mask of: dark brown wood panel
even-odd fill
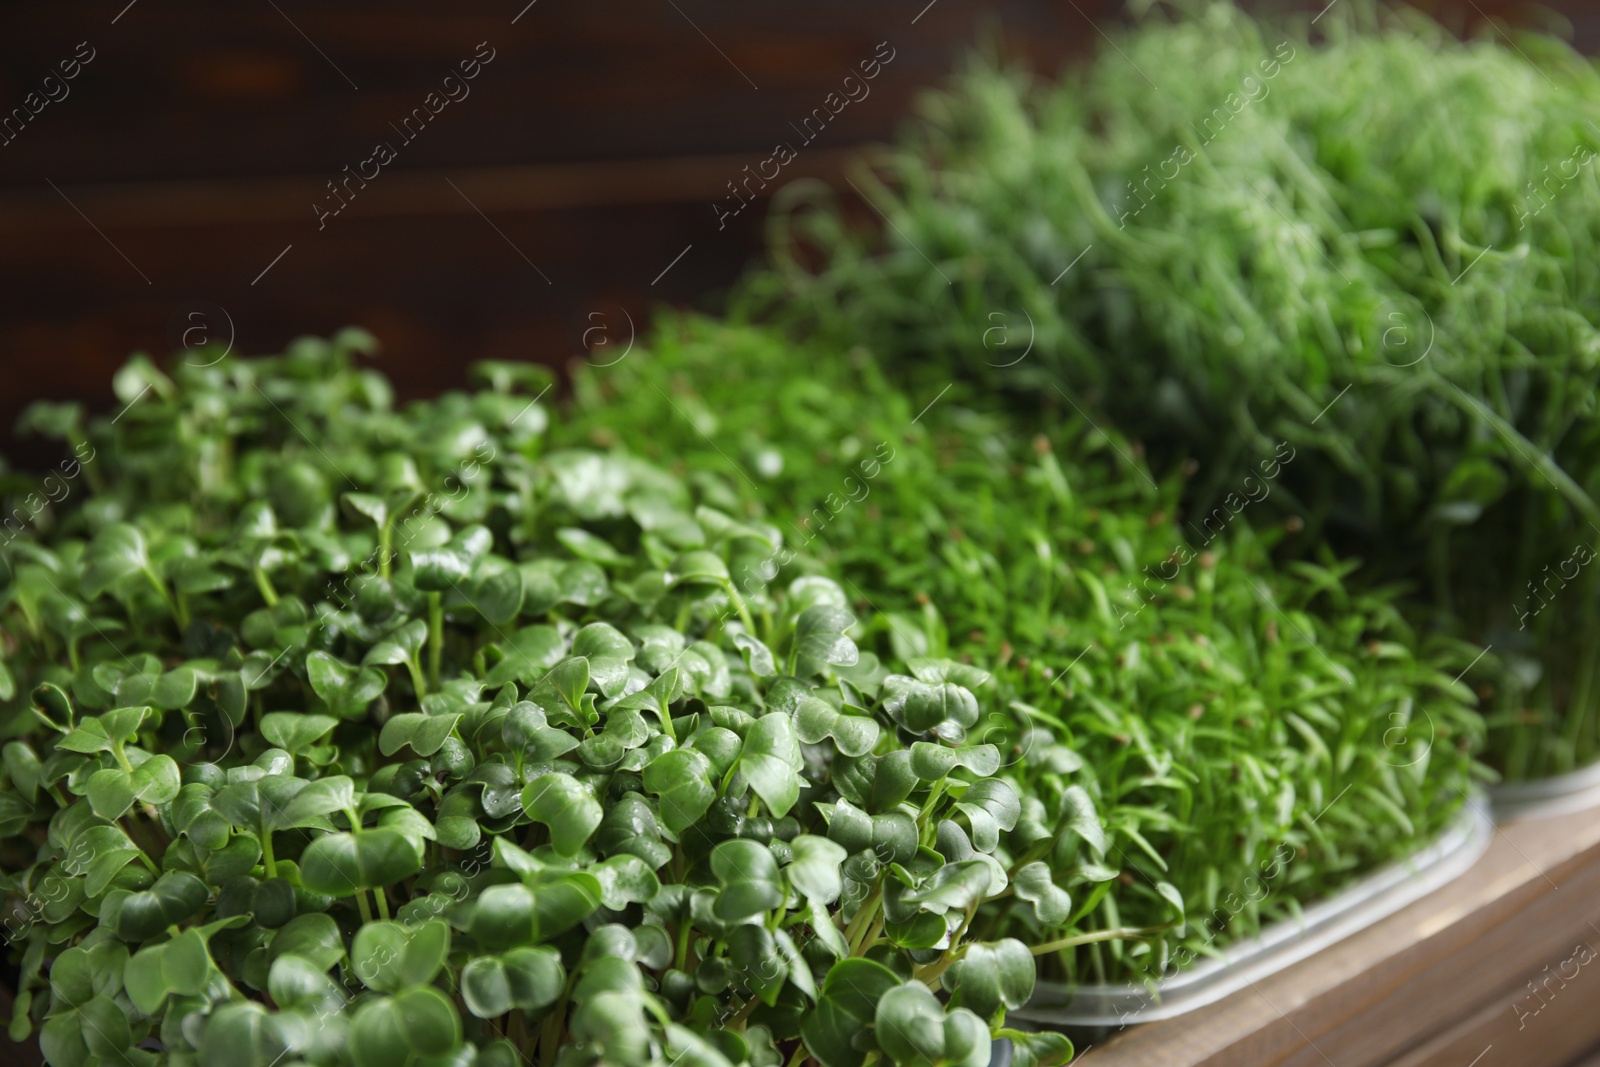
[[[0,452],[29,463],[45,457],[9,433],[18,410],[33,397],[76,397],[108,409],[110,373],[131,350],[172,351],[188,312],[202,306],[229,320],[239,352],[271,352],[295,335],[361,322],[381,337],[385,365],[407,395],[461,383],[466,362],[492,354],[559,363],[578,353],[576,324],[600,306],[644,322],[655,303],[709,304],[759,250],[761,201],[722,225],[728,189],[803,121],[883,44],[895,56],[783,172],[783,180],[810,173],[836,182],[853,150],[892,135],[921,89],[940,82],[981,39],[1047,70],[1104,42],[1101,31],[1125,16],[1117,0],[766,0],[614,0],[602,6],[567,0],[472,0],[445,6],[402,0],[315,5],[299,0],[253,0],[224,6],[191,0],[97,0],[89,4],[6,4],[0,43],[0,124],[33,93],[57,95],[0,143]],[[407,143],[392,129],[482,43],[494,51],[461,100],[446,105]],[[388,139],[397,157],[320,230],[314,204],[334,205],[326,188]],[[1458,22],[1528,9],[1490,0],[1438,0],[1437,9]],[[1564,0],[1581,46],[1600,44],[1600,11]],[[61,64],[94,52],[63,88]]]
[[[408,168],[714,154],[769,147],[885,41],[895,56],[864,98],[842,111],[827,135],[834,147],[886,134],[917,90],[944,77],[987,22],[1006,33],[1013,49],[1049,62],[1097,38],[1086,16],[1108,18],[1105,0],[1069,4],[940,0],[915,20],[927,0],[769,2],[756,6],[717,0],[613,0],[602,7],[565,0],[538,0],[512,25],[525,0],[438,6],[413,3],[345,4],[336,9],[283,0],[228,5],[140,0],[113,26],[109,21],[125,0],[89,7],[13,6],[0,48],[0,101],[17,101],[86,39],[95,52],[64,100],[50,104],[4,152],[7,185],[300,173],[310,164],[334,169],[363,155],[484,41],[496,57],[405,153]]]
[[[109,408],[109,374],[134,349],[171,352],[189,310],[207,307],[249,354],[275,350],[291,337],[353,322],[372,328],[386,348],[382,364],[407,396],[463,383],[464,365],[488,355],[561,363],[579,352],[578,339],[590,310],[643,325],[652,306],[713,301],[759,249],[761,202],[725,221],[729,188],[786,140],[801,150],[782,178],[814,175],[836,180],[853,148],[889,136],[921,89],[943,79],[984,31],[1048,67],[1099,38],[1089,19],[1115,18],[1106,0],[615,0],[604,7],[561,1],[347,3],[330,9],[296,0],[213,6],[190,0],[10,6],[0,35],[0,109],[22,103],[30,92],[61,94],[60,64],[92,49],[64,97],[46,104],[18,133],[0,134],[0,447],[25,461],[38,457],[29,442],[5,442],[17,412],[30,398],[79,398]],[[393,127],[459,70],[460,61],[494,51],[467,86],[407,142]],[[872,57],[893,55],[808,143],[794,129]],[[387,141],[397,157],[354,193],[340,215],[320,220],[314,204],[338,205],[327,189]]]

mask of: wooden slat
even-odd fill
[[[1463,876],[1430,897],[1263,983],[1192,1015],[1129,1030],[1083,1058],[1090,1067],[1378,1067],[1420,1047],[1415,1067],[1444,1065],[1423,1043],[1449,1033],[1442,1047],[1452,1054],[1471,1051],[1456,1067],[1465,1067],[1486,1045],[1494,1044],[1507,1065],[1558,1067],[1600,1037],[1600,1013],[1580,1011],[1579,1004],[1600,995],[1600,960],[1584,966],[1569,988],[1519,1034],[1510,995],[1526,977],[1569,957],[1578,942],[1600,944],[1600,861],[1600,812],[1590,811],[1510,823],[1500,829],[1484,857]]]
[[[1573,961],[1573,946],[1505,988],[1463,1020],[1392,1063],[1390,1067],[1559,1067],[1592,1049],[1600,1039],[1600,1012],[1595,1011],[1595,996],[1600,990],[1600,968],[1593,959],[1581,967]],[[1600,938],[1591,930],[1583,942],[1592,952]],[[1562,971],[1575,977],[1569,982],[1559,978]],[[1530,981],[1540,988],[1530,993]]]
[[[1005,29],[1011,51],[1032,55],[1046,68],[1100,40],[1089,18],[1109,28],[1119,17],[1111,0],[1077,0],[1076,6],[1024,0],[882,0],[774,0],[755,6],[735,0],[613,0],[602,6],[556,0],[467,0],[446,6],[413,0],[316,5],[301,0],[221,5],[195,0],[138,1],[113,25],[126,0],[98,0],[94,5],[12,5],[0,43],[0,100],[9,109],[85,41],[96,51],[60,102],[47,105],[3,156],[0,184],[171,180],[301,172],[311,163],[334,172],[361,157],[484,41],[495,51],[463,100],[449,105],[405,153],[413,168],[466,167],[768,150],[884,41],[896,51],[865,97],[839,113],[829,147],[887,135],[920,89],[943,79],[986,26]]]
[[[195,301],[224,309],[236,328],[236,353],[269,354],[293,337],[360,322],[381,338],[384,369],[408,398],[464,384],[466,364],[481,357],[561,363],[574,356],[591,308],[625,309],[642,330],[656,305],[712,304],[760,249],[762,201],[726,221],[727,187],[789,140],[800,152],[780,177],[835,176],[852,148],[891,137],[919,91],[943,81],[986,29],[1046,70],[1093,45],[1119,16],[1112,0],[1051,4],[1033,0],[779,0],[756,6],[725,0],[616,0],[602,9],[566,0],[470,0],[444,7],[415,0],[362,0],[327,8],[292,0],[238,7],[191,0],[95,0],[94,4],[17,6],[0,35],[0,110],[19,102],[85,40],[97,51],[61,100],[48,104],[0,154],[0,406],[0,454],[29,467],[54,463],[49,445],[10,435],[17,414],[31,399],[81,399],[97,412],[115,411],[109,378],[131,351],[174,352],[173,325]],[[357,167],[392,129],[481,40],[497,51],[463,100],[450,104],[323,230],[312,207],[345,166]],[[794,128],[886,41],[895,55],[818,136],[803,145]],[[294,248],[258,283],[254,279],[291,243]]]
[[[346,212],[326,220],[325,226],[347,225],[349,217],[365,218],[554,210],[607,205],[701,202],[706,219],[715,222],[714,202],[731,212],[738,204],[726,193],[725,182],[744,177],[742,169],[766,157],[749,154],[398,172],[381,176],[356,191]],[[0,190],[0,235],[82,230],[84,215],[106,230],[155,230],[253,223],[316,223],[311,204],[338,205],[325,191],[326,174],[180,181],[75,187]],[[836,180],[860,154],[851,148],[802,151],[783,171],[783,180],[812,177]],[[760,197],[771,192],[750,182],[750,192]]]
[[[447,8],[414,0],[359,0],[329,8],[295,0],[241,7],[190,0],[97,0],[91,5],[15,5],[0,36],[0,103],[16,104],[85,39],[97,50],[64,100],[48,105],[15,141],[0,148],[0,453],[42,467],[56,457],[9,432],[18,412],[32,398],[82,399],[97,411],[114,411],[109,375],[130,351],[173,352],[172,325],[195,300],[225,308],[236,326],[239,353],[275,352],[291,337],[360,321],[381,336],[385,369],[408,396],[462,384],[464,364],[479,356],[565,361],[590,307],[621,304],[641,324],[659,302],[709,306],[760,249],[759,203],[722,228],[712,207],[747,164],[757,164],[883,40],[897,51],[862,101],[850,104],[783,174],[832,176],[851,147],[890,137],[923,87],[940,83],[980,39],[1045,71],[1102,43],[1126,10],[1113,0],[883,0],[778,0],[754,6],[725,0],[616,0],[602,9],[565,0],[464,0]],[[381,137],[483,39],[498,51],[463,101],[452,104],[323,232],[310,207],[344,166],[358,164]],[[514,250],[443,181],[448,176],[518,248]],[[291,242],[294,250],[257,285],[251,281]],[[1507,0],[1476,0],[1472,12],[1501,13]],[[692,242],[695,248],[656,285],[657,273]],[[1445,11],[1470,11],[1461,0],[1440,0]]]

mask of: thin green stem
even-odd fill
[[[186,627],[188,623],[187,613],[183,606],[174,599],[166,584],[152,568],[146,567],[143,572],[152,586],[157,592],[180,627]]]
[[[692,925],[687,921],[683,921],[680,926],[678,932],[676,962],[676,968],[681,971],[687,972],[689,968],[689,955],[692,930]]]
[[[914,978],[922,981],[931,988],[937,988],[940,977],[953,964],[964,957],[969,946],[961,943],[964,936],[976,913],[979,902],[974,902],[966,911],[960,926],[949,940],[953,950],[934,962],[914,972]]]
[[[921,845],[930,845],[936,837],[936,827],[930,817],[935,807],[942,796],[948,779],[940,779],[931,787],[929,797],[917,817],[917,822],[919,826],[919,840]]]
[[[872,889],[845,931],[845,939],[851,950],[851,955],[857,955],[866,929],[871,923],[881,902],[884,872],[880,872],[875,881]]]
[[[1118,940],[1142,940],[1172,928],[1172,923],[1158,926],[1148,927],[1119,927],[1063,938],[1033,946],[1030,950],[1034,956],[1044,955],[1064,949],[1091,943]]]
[[[428,652],[429,687],[435,690],[439,687],[444,635],[443,630],[444,615],[441,592],[429,592],[428,597],[429,623]]]
[[[429,691],[420,665],[414,656],[404,661],[413,684],[416,695],[419,700]]]
[[[761,1002],[759,997],[753,994],[749,998],[727,1022],[724,1027],[737,1031],[742,1032],[750,1015]]]
[[[745,602],[738,592],[731,579],[727,579],[721,583],[734,604],[740,619],[749,634],[754,635],[758,632],[754,621]]]
[[[279,597],[266,572],[260,566],[253,566],[252,571],[258,590],[261,594],[264,601],[269,607],[278,604]]]
[[[550,1014],[545,1019],[539,1043],[539,1050],[541,1067],[555,1067],[557,1056],[564,1033],[564,1027],[570,995],[577,977],[575,973],[569,976],[560,997]],[[654,998],[645,997],[647,1007],[655,1004]]]
[[[73,447],[75,455],[81,456],[86,448],[90,451],[90,459],[80,465],[92,491],[97,494],[104,492],[105,488],[105,482],[99,468],[92,465],[97,453],[89,444],[87,438],[80,434],[74,433],[68,438]]]
[[[160,869],[150,856],[148,848],[149,843],[145,838],[144,834],[138,830],[137,821],[131,814],[120,820],[120,826],[138,852],[139,858],[153,874],[161,874]]]
[[[859,955],[865,955],[876,942],[886,923],[886,914],[879,908],[877,916],[862,938],[858,947]]]

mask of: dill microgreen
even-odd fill
[[[1270,539],[1243,522],[1209,538],[1174,521],[1182,477],[1156,483],[1128,442],[1070,413],[1052,412],[1047,433],[1023,434],[985,391],[933,378],[914,396],[892,384],[868,354],[793,343],[777,331],[689,317],[667,320],[646,350],[603,372],[579,369],[575,407],[558,432],[685,468],[729,487],[754,485],[774,522],[840,575],[855,605],[881,613],[874,625],[901,655],[950,657],[993,671],[995,698],[969,731],[1000,746],[1022,806],[1001,838],[1022,907],[980,916],[985,929],[1060,948],[1050,973],[1084,981],[1143,980],[1291,913],[1381,862],[1408,854],[1448,823],[1470,790],[1482,728],[1467,689],[1420,649],[1391,592],[1349,588],[1350,565],[1327,558],[1280,567],[1270,560]],[[859,464],[883,442],[893,457],[866,480]],[[1273,870],[1268,893],[1258,893],[1261,870]]]
[[[1600,689],[1594,678],[1597,506],[1595,417],[1600,278],[1593,269],[1600,189],[1593,170],[1600,73],[1561,41],[1535,33],[1509,43],[1493,28],[1462,41],[1412,9],[1341,3],[1313,22],[1297,16],[1258,20],[1225,3],[1158,5],[1095,58],[1047,82],[989,60],[973,62],[948,90],[929,94],[902,142],[860,186],[889,224],[859,229],[795,185],[775,214],[774,267],[750,280],[747,297],[839,345],[866,344],[890,365],[928,365],[1005,390],[1023,413],[1063,389],[1143,441],[1161,463],[1201,462],[1183,500],[1190,515],[1211,514],[1253,459],[1286,440],[1301,453],[1263,517],[1299,517],[1305,530],[1277,551],[1309,558],[1324,543],[1364,562],[1358,584],[1409,583],[1408,612],[1422,631],[1450,644],[1490,723],[1490,758],[1510,779],[1567,771],[1600,755]]]

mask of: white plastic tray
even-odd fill
[[[1600,762],[1575,771],[1547,778],[1497,784],[1488,790],[1489,803],[1497,822],[1534,814],[1553,815],[1577,811],[1600,804]]]
[[[1129,985],[1077,985],[1040,981],[1029,1004],[1008,1014],[1008,1020],[1047,1026],[1120,1026],[1171,1018],[1204,1007],[1279,971],[1407,906],[1462,874],[1483,854],[1494,831],[1486,799],[1474,792],[1453,824],[1434,842],[1412,856],[1379,869],[1326,900],[1305,909],[1298,919],[1274,923],[1255,937],[1230,944],[1216,956],[1149,987]]]

